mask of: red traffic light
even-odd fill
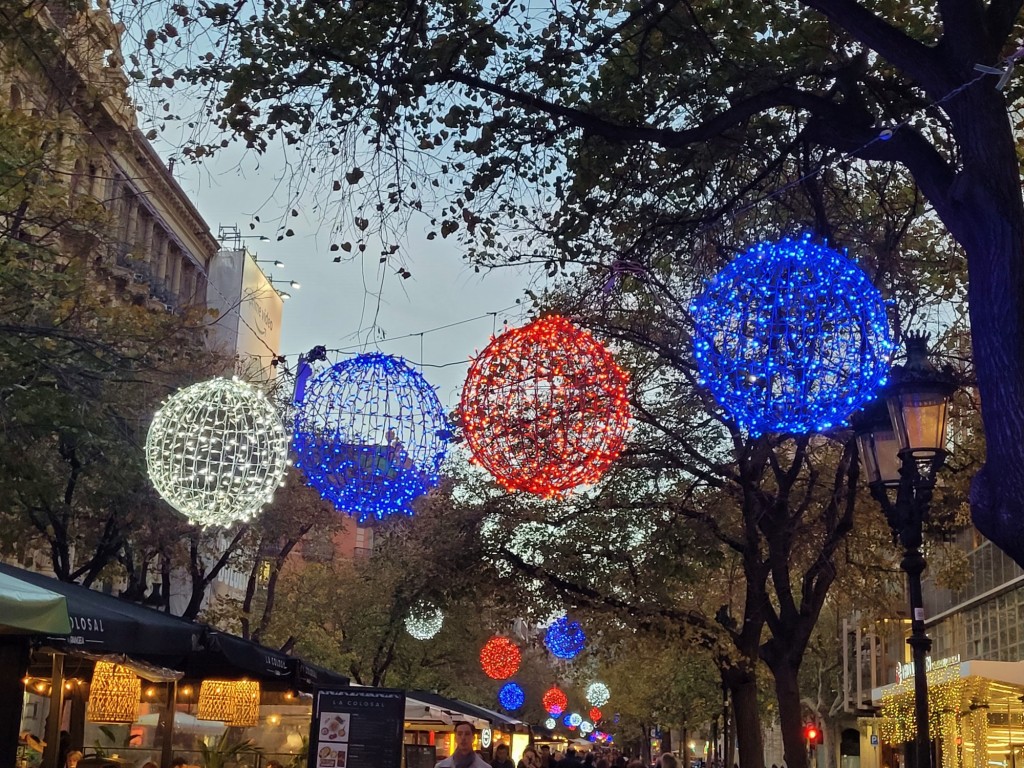
[[[813,723],[807,723],[804,727],[804,737],[808,744],[816,744],[821,742],[821,732],[817,725]]]

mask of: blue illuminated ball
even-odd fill
[[[546,646],[552,654],[561,659],[573,659],[585,648],[586,636],[578,622],[568,620],[568,616],[563,616],[555,621],[546,631],[544,641]]]
[[[525,692],[517,683],[509,681],[500,690],[498,696],[501,706],[508,711],[513,711],[522,707],[525,702]]]
[[[563,719],[562,722],[564,726],[568,727],[572,725],[571,720],[571,715],[566,714]]]
[[[694,354],[700,382],[734,421],[751,434],[823,432],[838,426],[868,401],[887,380],[892,348],[883,298],[862,270],[844,255],[805,237],[755,245],[712,278],[690,306],[694,321]]]
[[[440,468],[446,453],[449,429],[439,398],[421,374],[411,368],[403,359],[370,352],[342,361],[310,378],[297,405],[293,443],[298,465],[311,485],[340,511],[356,516],[360,522],[384,518],[393,514],[412,514],[411,502],[437,484]]]

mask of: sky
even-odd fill
[[[346,354],[377,350],[423,365],[423,374],[436,389],[446,411],[456,406],[470,357],[486,345],[494,329],[501,329],[503,322],[518,326],[525,318],[524,290],[531,281],[523,270],[501,269],[478,273],[463,260],[455,244],[439,239],[429,242],[414,221],[406,235],[404,264],[412,276],[402,280],[391,266],[384,276],[379,309],[376,296],[382,284],[378,252],[371,246],[362,257],[334,264],[335,252],[329,252],[330,224],[310,215],[312,200],[298,206],[299,216],[286,218],[296,235],[277,242],[277,224],[293,207],[280,180],[285,168],[283,157],[272,154],[258,159],[231,148],[198,166],[176,162],[173,173],[217,236],[220,225],[237,226],[246,237],[244,243],[275,282],[292,296],[284,304],[281,350],[293,368],[299,354],[319,345],[346,351],[328,353],[332,363]],[[164,158],[174,153],[174,146],[158,140],[155,145]],[[288,286],[291,279],[301,284],[298,290]],[[285,263],[284,269],[273,266],[274,259]],[[270,238],[269,242],[258,241],[260,234]]]

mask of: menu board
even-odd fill
[[[372,688],[346,688],[318,691],[313,712],[309,745],[309,768],[401,768],[405,706],[405,695],[403,690]]]

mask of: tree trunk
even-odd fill
[[[761,730],[756,673],[745,669],[734,667],[722,672],[723,680],[729,689],[732,699],[733,725],[741,768],[764,768],[763,744]],[[725,768],[731,768],[733,756],[728,744],[724,744],[722,763]]]
[[[808,764],[806,744],[803,737],[803,725],[804,721],[798,676],[799,672],[799,660],[795,661],[786,655],[769,662],[775,683],[776,696],[779,708],[779,720],[783,739],[785,762],[787,768],[807,768]]]

